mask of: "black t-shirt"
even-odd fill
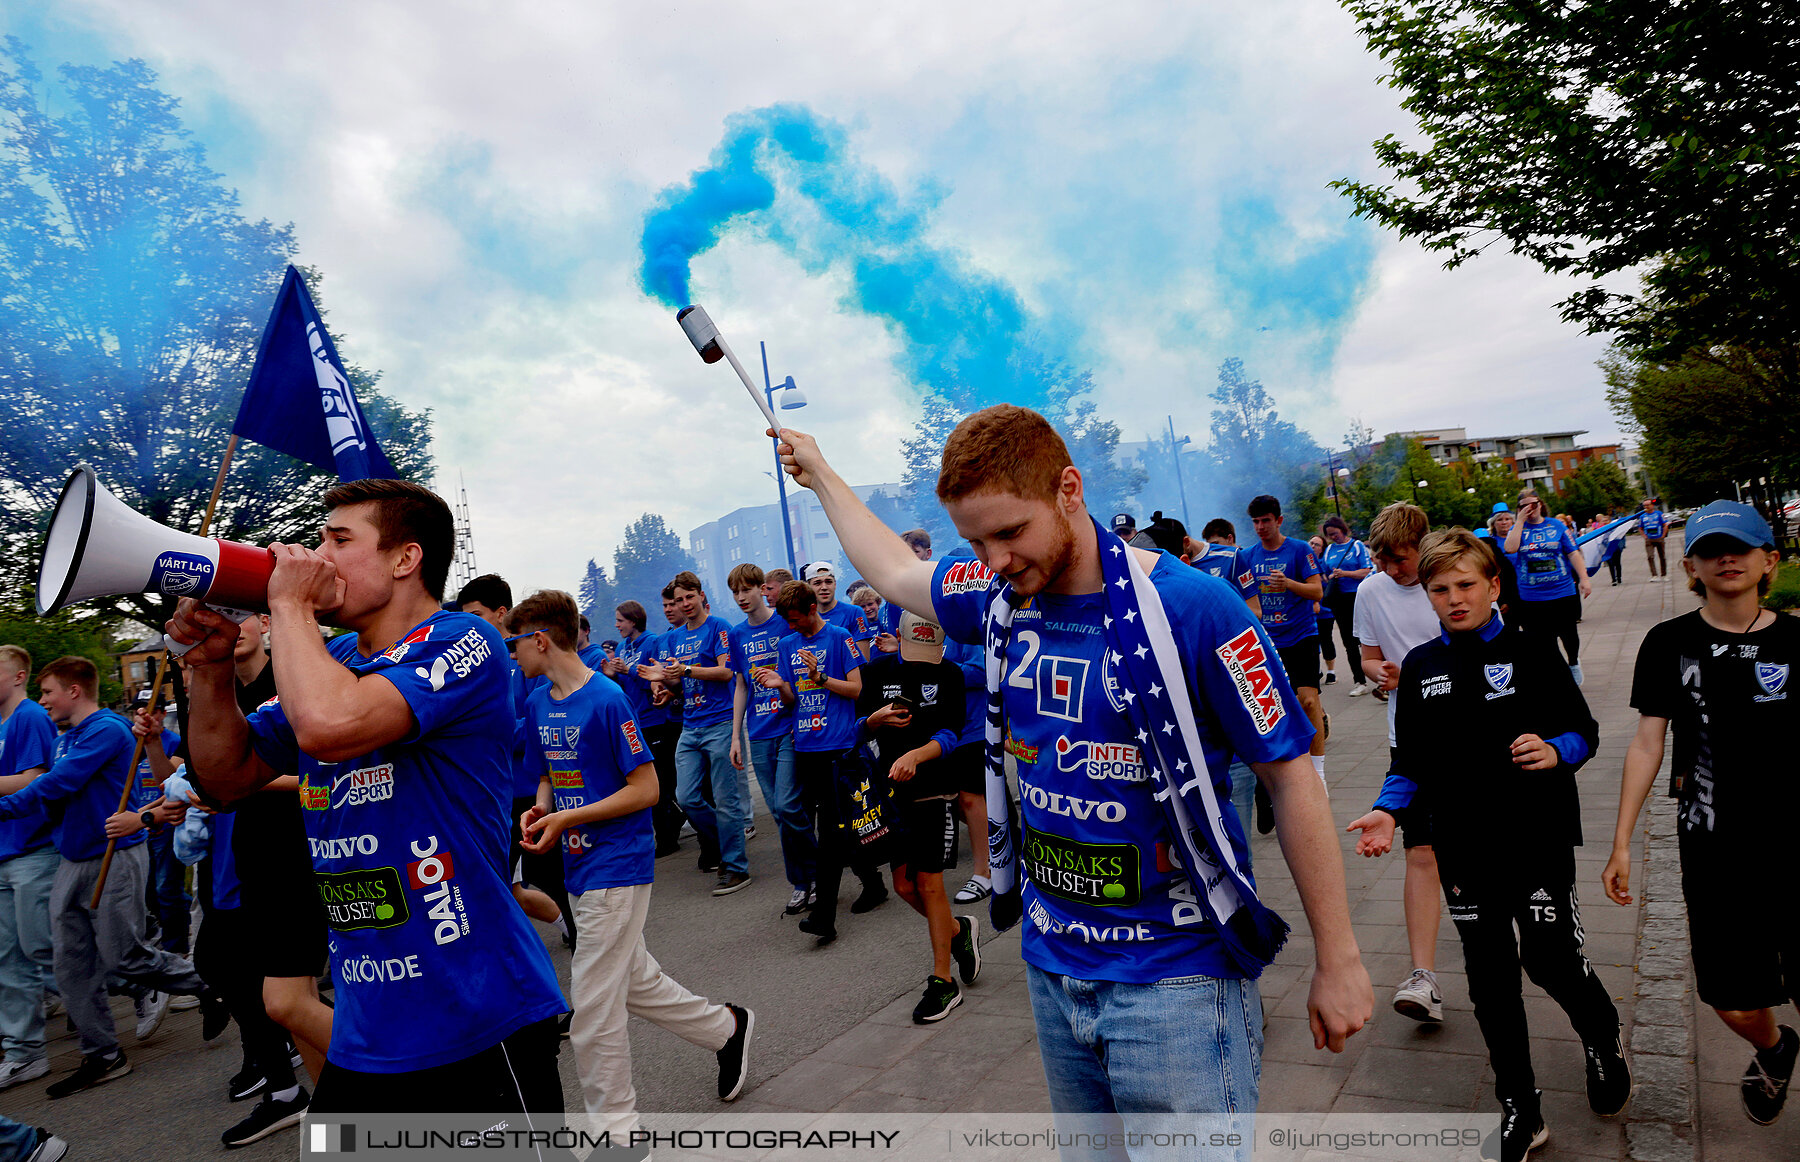
[[[905,802],[955,793],[954,774],[947,759],[964,727],[964,682],[960,668],[951,662],[902,662],[897,655],[883,655],[862,668],[862,692],[856,705],[859,720],[902,697],[915,707],[907,727],[885,727],[867,736],[872,740],[876,769],[885,774],[896,758],[927,743],[940,731],[949,731],[952,740],[941,758],[920,764],[913,779],[893,785],[896,798]]]
[[[237,872],[246,902],[261,906],[270,894],[287,891],[293,883],[307,884],[313,867],[297,792],[261,791],[236,803],[237,820],[233,832],[232,848]],[[253,682],[237,682],[236,698],[246,716],[277,694],[272,662],[267,662]]]
[[[1712,628],[1698,611],[1657,624],[1646,635],[1637,658],[1630,704],[1644,716],[1670,719],[1675,736],[1670,793],[1680,799],[1682,833],[1761,844],[1778,841],[1785,851],[1795,819],[1800,817],[1800,787],[1791,750],[1796,725],[1800,725],[1793,672],[1800,663],[1800,621],[1777,613],[1772,624],[1747,634]]]

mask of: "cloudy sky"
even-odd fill
[[[1370,142],[1411,128],[1342,10],[1328,0],[1180,3],[928,2],[882,7],[819,3],[317,3],[273,8],[227,0],[12,0],[0,20],[46,66],[140,57],[154,68],[250,216],[295,223],[303,262],[320,268],[341,348],[409,406],[435,408],[440,485],[466,481],[481,564],[525,587],[573,585],[590,555],[607,562],[625,524],[649,509],[682,530],[775,496],[758,416],[726,367],[700,364],[665,306],[644,293],[639,277],[643,223],[663,192],[708,165],[733,116],[782,103],[843,130],[845,169],[906,210],[926,251],[1022,302],[1038,341],[1092,371],[1102,409],[1134,440],[1165,421],[1203,441],[1218,364],[1238,355],[1291,418],[1331,445],[1356,418],[1378,431],[1464,425],[1472,434],[1586,427],[1592,442],[1617,438],[1596,366],[1603,343],[1559,322],[1553,305],[1569,287],[1510,255],[1491,253],[1459,272],[1349,216],[1329,180],[1376,176]],[[692,292],[751,366],[764,339],[776,381],[793,374],[811,401],[792,422],[818,434],[855,484],[899,479],[899,443],[917,417],[917,340],[869,305],[853,271],[857,232],[827,232],[801,186],[779,180],[775,208],[734,225],[692,264]]]

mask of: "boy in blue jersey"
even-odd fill
[[[1361,584],[1374,570],[1374,561],[1367,546],[1350,536],[1348,524],[1341,517],[1334,515],[1323,520],[1322,532],[1325,545],[1318,561],[1330,588],[1325,603],[1343,641],[1346,659],[1352,674],[1352,686],[1348,693],[1352,698],[1370,693],[1360,669],[1360,644],[1354,633],[1356,594]],[[1329,633],[1329,627],[1322,627],[1322,633]]]
[[[600,1118],[599,1128],[623,1143],[637,1126],[626,1018],[638,1015],[718,1055],[720,1099],[731,1101],[741,1092],[755,1018],[748,1009],[706,1001],[672,979],[646,949],[643,934],[654,874],[651,810],[659,793],[649,752],[623,693],[586,666],[575,651],[577,611],[573,597],[562,591],[540,591],[519,604],[509,615],[509,640],[522,672],[538,682],[527,703],[528,762],[540,778],[536,802],[521,818],[527,849],[563,859],[581,933],[570,970],[574,1015],[569,1029],[587,1112]]]
[[[630,700],[634,716],[647,742],[658,777],[659,799],[652,811],[653,828],[656,842],[655,854],[658,858],[680,850],[679,835],[685,818],[676,800],[677,774],[674,757],[680,731],[679,725],[671,721],[665,694],[663,702],[656,701],[656,691],[643,675],[654,664],[660,636],[646,632],[648,614],[640,602],[628,600],[616,606],[614,624],[621,638],[612,656],[602,660],[601,672],[614,679]]]
[[[838,625],[849,634],[860,658],[865,662],[870,660],[876,630],[870,626],[860,609],[853,604],[837,600],[836,591],[837,582],[835,564],[830,561],[816,561],[806,565],[802,571],[804,580],[813,590],[818,602],[818,613],[828,623]]]
[[[98,672],[89,659],[65,656],[45,666],[39,677],[42,703],[53,722],[68,729],[56,742],[49,770],[20,787],[9,781],[0,802],[0,820],[51,817],[52,839],[61,857],[51,889],[49,904],[57,985],[80,1036],[82,1061],[73,1074],[47,1087],[48,1096],[59,1099],[131,1072],[119,1045],[107,996],[108,977],[120,978],[130,988],[202,997],[207,1040],[217,1036],[227,1022],[221,1001],[207,989],[188,961],[144,941],[148,861],[141,833],[119,838],[98,907],[90,908],[107,844],[107,827],[127,789],[135,743],[129,726],[119,714],[101,709],[96,698]]]
[[[482,617],[440,608],[455,541],[453,517],[441,497],[418,485],[393,479],[339,484],[323,497],[328,511],[318,550],[276,543],[269,589],[271,660],[278,696],[246,717],[238,707],[233,662],[239,626],[188,599],[180,603],[168,631],[186,645],[190,685],[189,752],[198,790],[212,800],[241,800],[283,772],[297,775],[317,886],[329,923],[336,1001],[330,1045],[311,1108],[319,1112],[563,1111],[556,1018],[566,1009],[543,941],[511,896],[506,842],[516,721],[501,635]],[[321,614],[352,631],[324,642]]]
[[[1509,608],[1509,614],[1522,632],[1560,640],[1577,686],[1582,684],[1583,676],[1579,661],[1579,626],[1583,601],[1592,595],[1584,558],[1565,523],[1549,516],[1539,493],[1529,488],[1520,491],[1518,520],[1507,533],[1501,548],[1514,562],[1517,584],[1517,600]]]
[[[717,850],[719,862],[713,896],[723,897],[740,891],[751,882],[744,834],[750,809],[746,775],[731,765],[733,686],[735,678],[730,666],[729,628],[723,620],[709,614],[702,584],[694,573],[685,570],[671,581],[671,592],[683,622],[662,637],[655,678],[680,694],[683,722],[676,754],[679,803],[699,836],[703,853]],[[709,783],[713,794],[710,803],[702,792]]]
[[[1203,536],[1206,546],[1204,553],[1193,558],[1189,563],[1195,568],[1217,577],[1231,585],[1243,599],[1253,615],[1259,617],[1261,608],[1257,580],[1246,559],[1243,551],[1237,547],[1234,525],[1223,518],[1214,518],[1203,528]]]
[[[535,856],[523,850],[516,820],[535,800],[535,781],[526,765],[522,745],[515,747],[511,786],[512,803],[507,816],[512,822],[509,862],[513,874],[512,895],[529,917],[561,928],[565,943],[572,941],[572,921],[562,883],[560,860],[552,857]],[[485,574],[472,579],[461,587],[453,603],[458,610],[481,617],[503,635],[507,616],[513,601],[510,585],[498,574]],[[525,700],[533,685],[508,657],[510,697],[515,720],[522,720]]]
[[[0,1041],[5,1057],[0,1063],[0,1090],[46,1075],[49,1067],[45,1033],[44,999],[47,986],[54,987],[53,949],[49,915],[49,896],[59,861],[47,814],[0,823]],[[44,707],[26,697],[32,657],[22,646],[0,644],[0,790],[20,789],[49,768],[57,737],[56,728]]]
[[[1321,657],[1312,603],[1323,599],[1323,578],[1316,559],[1306,543],[1281,533],[1282,516],[1279,500],[1266,494],[1253,498],[1247,509],[1259,541],[1244,551],[1244,558],[1258,585],[1261,622],[1274,643],[1287,676],[1314,730],[1309,754],[1316,774],[1324,781],[1323,751],[1329,728],[1319,698]]]
[[[809,917],[798,924],[801,930],[815,936],[820,947],[836,939],[835,916],[843,868],[850,863],[865,886],[852,911],[867,912],[887,897],[877,866],[848,848],[849,840],[844,831],[839,783],[850,776],[848,753],[855,744],[858,726],[855,702],[862,688],[861,659],[845,630],[822,619],[814,590],[804,583],[790,581],[783,586],[775,609],[792,631],[779,640],[776,665],[756,671],[762,688],[776,692],[784,705],[794,710],[796,776],[805,806],[818,824],[815,893]]]
[[[816,842],[799,792],[794,755],[794,714],[777,693],[764,687],[755,672],[778,664],[780,638],[791,632],[785,620],[775,616],[763,595],[764,572],[755,564],[743,563],[732,569],[727,581],[746,620],[730,629],[730,664],[736,675],[733,708],[732,764],[742,771],[746,745],[766,802],[778,827],[786,872],[792,891],[783,914],[797,917],[811,904],[816,861]]]
[[[1648,579],[1654,581],[1667,578],[1666,539],[1669,518],[1660,509],[1660,499],[1655,497],[1646,497],[1642,503],[1642,512],[1639,517],[1639,526],[1643,534],[1649,575]]]
[[[1349,922],[1342,867],[1325,792],[1304,759],[1309,734],[1261,631],[1227,587],[1168,556],[1130,550],[1086,514],[1082,477],[1053,427],[1030,410],[1000,405],[964,419],[945,446],[937,496],[982,561],[921,562],[865,507],[804,434],[783,429],[780,455],[797,482],[814,490],[853,562],[891,601],[943,625],[952,637],[983,643],[1009,607],[1015,619],[988,686],[1020,769],[1025,884],[996,898],[991,914],[1000,929],[1030,916],[1023,943],[1038,1039],[1054,1110],[1067,1113],[1251,1111],[1256,1105],[1259,1004],[1254,978],[1273,955],[1272,941],[1237,942],[1236,926],[1207,923],[1217,884],[1188,880],[1196,840],[1171,826],[1191,794],[1223,796],[1226,748],[1247,757],[1275,794],[1285,853],[1311,925],[1316,960],[1308,1003],[1315,1044],[1336,1051],[1369,1017],[1373,996]],[[1168,618],[1189,710],[1176,712],[1183,738],[1198,735],[1207,791],[1196,764],[1162,762],[1163,744],[1134,727],[1138,703],[1177,696],[1162,682],[1125,682],[1109,636],[1123,631],[1105,607],[1106,572],[1130,560],[1144,573]],[[1244,835],[1229,811],[1216,811],[1204,842],[1215,861],[1241,853]],[[1184,805],[1164,807],[1156,783]],[[1260,924],[1253,895],[1239,897]],[[990,754],[990,786],[1001,756]]]

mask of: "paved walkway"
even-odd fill
[[[1402,908],[1404,860],[1397,854],[1369,861],[1352,854],[1353,837],[1341,834],[1353,922],[1376,993],[1375,1019],[1338,1056],[1314,1050],[1305,1012],[1313,943],[1273,835],[1253,839],[1253,855],[1264,894],[1295,926],[1292,940],[1261,980],[1267,1024],[1261,1102],[1263,1112],[1490,1112],[1497,1109],[1485,1050],[1469,1002],[1460,946],[1447,917],[1441,924],[1436,962],[1447,1010],[1442,1026],[1424,1026],[1392,1011],[1390,993],[1411,969]],[[1014,930],[984,944],[984,973],[960,1009],[936,1027],[910,1023],[911,991],[761,1085],[735,1107],[746,1112],[1039,1112],[1049,1110]],[[1642,876],[1633,877],[1640,904],[1622,909],[1606,900],[1599,886],[1614,827],[1620,770],[1637,717],[1627,703],[1638,644],[1650,625],[1695,607],[1679,578],[1658,584],[1643,577],[1641,558],[1628,553],[1625,584],[1613,588],[1603,571],[1581,628],[1585,694],[1600,725],[1600,749],[1579,776],[1585,845],[1576,854],[1587,953],[1621,1010],[1629,1044],[1636,998]],[[1582,1050],[1559,1007],[1528,980],[1524,984],[1534,1060],[1552,1138],[1538,1160],[1628,1158],[1626,1118],[1600,1119],[1587,1110]],[[1737,1104],[1735,1080],[1747,1054],[1704,1007],[1690,1025],[1700,1033],[1701,1157],[1751,1160],[1800,1158],[1800,1117],[1765,1130],[1748,1123]],[[1333,727],[1325,767],[1339,826],[1366,810],[1388,766],[1385,707],[1372,697],[1349,699],[1343,681],[1324,692]]]

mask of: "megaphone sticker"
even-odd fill
[[[214,571],[214,563],[201,555],[170,551],[159,554],[153,564],[151,575],[144,587],[144,591],[156,591],[168,596],[178,597],[197,592],[204,592],[210,587]]]

